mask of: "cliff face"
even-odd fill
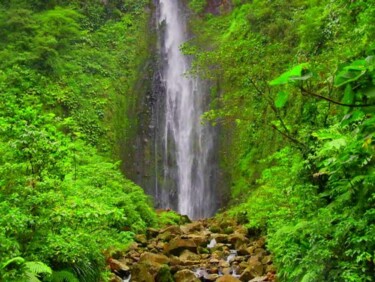
[[[216,15],[221,13],[230,11],[232,7],[232,4],[230,0],[207,0],[207,5],[205,9],[206,14],[207,13],[211,13]]]

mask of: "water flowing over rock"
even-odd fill
[[[272,263],[272,257],[265,248],[265,239],[261,237],[252,237],[245,228],[232,221],[223,225],[216,219],[205,219],[180,226],[174,225],[159,230],[153,229],[147,234],[147,243],[142,242],[144,238],[139,237],[138,242],[131,246],[124,257],[109,260],[112,272],[118,275],[118,268],[126,270],[126,274],[131,273],[131,282],[152,281],[168,281],[185,282],[212,281],[221,282],[232,281],[275,282],[275,269]],[[214,232],[209,231],[210,226],[221,226]],[[223,234],[231,226],[232,234]],[[167,233],[172,235],[166,238],[162,235]],[[211,244],[215,238],[219,239],[215,244]],[[115,276],[112,281],[117,281]],[[241,253],[241,249],[246,251]]]
[[[159,63],[157,92],[155,96],[156,100],[151,128],[154,130],[155,180],[151,187],[145,189],[154,196],[156,207],[176,209],[180,214],[185,214],[194,219],[212,216],[218,207],[217,183],[217,162],[214,155],[215,149],[215,129],[208,124],[202,124],[201,115],[207,109],[209,96],[208,87],[198,78],[187,75],[191,65],[190,59],[181,52],[181,45],[188,40],[187,19],[187,13],[183,1],[171,0],[159,0],[157,6],[157,15],[160,52],[161,59]]]

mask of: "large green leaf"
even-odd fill
[[[356,60],[349,65],[344,67],[341,71],[339,71],[335,79],[334,86],[339,87],[351,82],[353,82],[357,80],[365,74],[367,70],[367,67],[368,63],[366,63],[366,60]]]
[[[351,86],[349,85],[347,85],[345,89],[344,96],[342,100],[342,102],[348,104],[352,104],[354,100],[354,93]]]
[[[269,82],[269,84],[273,86],[275,85],[279,85],[286,84],[289,82],[296,80],[305,80],[311,77],[311,73],[305,74],[304,75],[303,71],[308,69],[309,64],[307,63],[302,63],[285,72],[275,79]]]
[[[288,92],[280,91],[282,92],[278,92],[275,102],[275,106],[278,108],[280,108],[284,107],[288,99],[289,95],[289,93]]]

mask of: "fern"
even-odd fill
[[[19,264],[23,264],[25,261],[25,259],[21,257],[16,257],[14,258],[13,258],[9,260],[4,263],[3,264],[1,267],[1,269],[3,269],[12,264],[13,263]]]
[[[24,262],[25,268],[26,268],[28,273],[30,273],[34,275],[43,274],[41,273],[48,274],[52,274],[52,272],[51,268],[47,265],[41,262],[35,261]]]
[[[27,278],[27,282],[41,282],[41,280],[35,276],[35,274],[30,273],[26,273],[25,276]]]
[[[73,273],[68,270],[63,270],[59,271],[54,271],[48,281],[51,282],[79,282],[79,281]]]

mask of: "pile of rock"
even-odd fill
[[[110,260],[110,268],[116,275],[112,281],[155,282],[188,282],[211,281],[223,282],[232,281],[260,282],[267,281],[275,281],[275,269],[272,264],[272,257],[264,247],[265,241],[264,237],[253,238],[246,228],[237,224],[233,221],[228,220],[220,222],[214,219],[209,219],[192,222],[181,226],[172,225],[161,230],[149,229],[146,235],[136,235],[136,242],[130,248],[124,257]]]

